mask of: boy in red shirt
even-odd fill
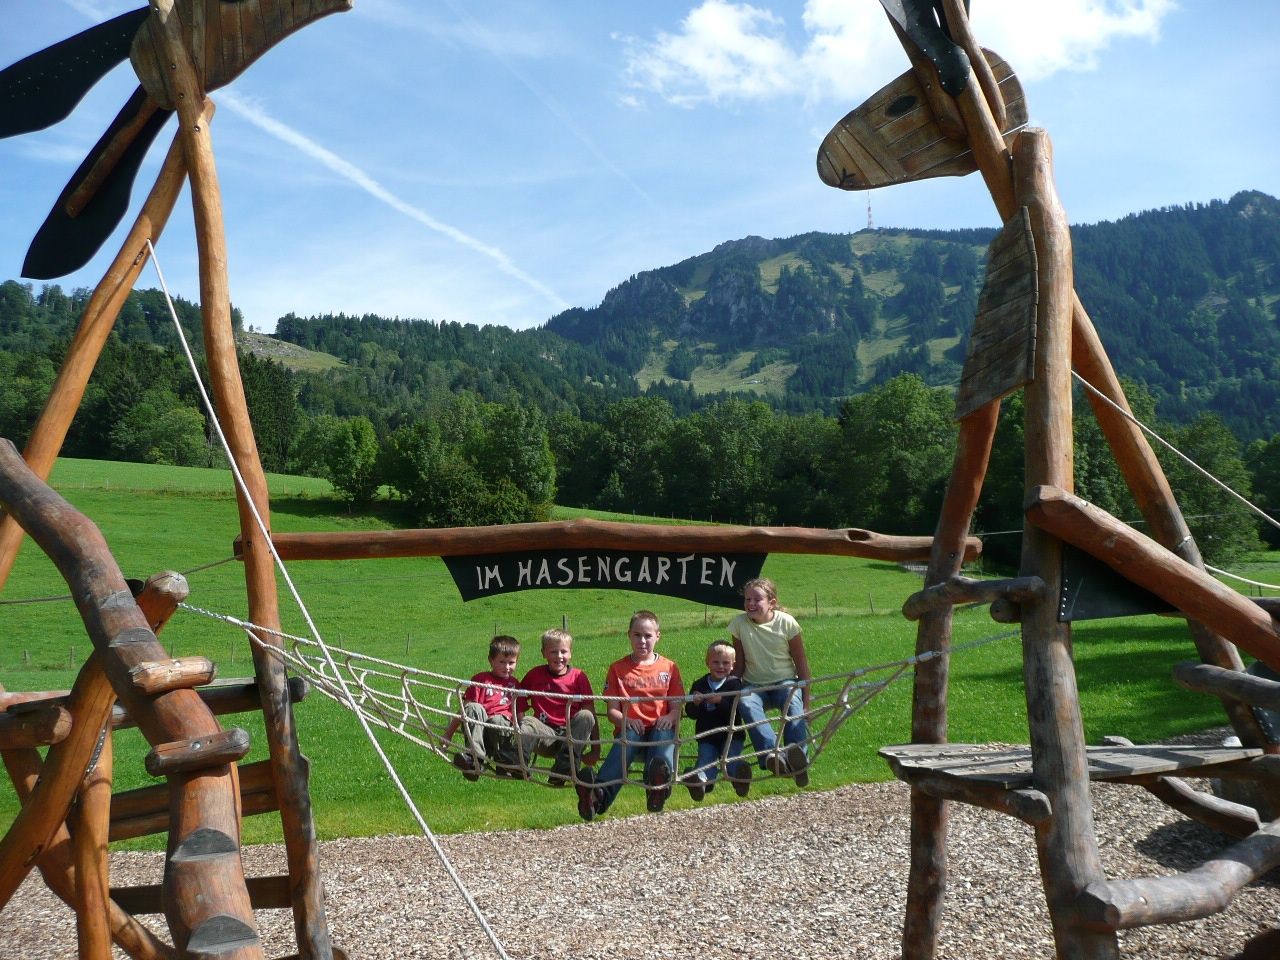
[[[498,775],[512,777],[523,776],[515,739],[515,692],[517,685],[514,676],[520,649],[520,643],[512,636],[494,636],[489,645],[489,670],[474,675],[462,696],[462,714],[451,720],[443,735],[446,741],[451,740],[461,725],[464,733],[464,749],[453,756],[453,762],[467,780],[476,782],[488,756],[493,755]]]
[[[570,665],[573,637],[564,629],[552,628],[541,636],[541,649],[546,662],[531,669],[520,682],[522,693],[517,706],[521,747],[525,758],[540,756],[554,758],[549,783],[555,787],[563,787],[583,764],[594,766],[600,755],[598,724],[594,712],[594,694],[588,677],[582,670]]]
[[[684,690],[679,670],[675,662],[657,654],[655,649],[661,635],[656,614],[643,609],[632,616],[628,630],[632,653],[615,662],[609,669],[603,693],[607,697],[630,698],[608,701],[607,715],[614,725],[617,738],[600,771],[599,786],[583,785],[578,786],[578,812],[583,819],[590,820],[606,811],[615,799],[633,759],[643,759],[645,766],[644,781],[648,791],[647,809],[651,812],[661,811],[670,793],[670,782],[675,763],[675,738],[680,719]]]

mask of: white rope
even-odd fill
[[[1103,400],[1123,416],[1207,479],[1255,513],[1273,527],[1280,529],[1280,522],[1270,516],[1261,508],[1255,505],[1224,482],[1220,480],[1183,453],[1141,421],[1083,378],[1079,373],[1073,371],[1073,376],[1092,393]]]
[[[1247,578],[1206,564],[1205,569],[1218,575],[1226,577],[1240,582],[1259,587],[1269,589],[1280,590],[1280,585],[1263,582]]]
[[[368,739],[438,858],[497,953],[504,960],[510,959],[502,944],[413,800],[395,768],[362,713],[354,710],[355,702],[303,600],[275,547],[266,525],[248,489],[199,373],[197,365],[176,312],[152,244],[148,237],[147,247],[180,342],[208,415],[226,455],[237,486],[274,561],[309,630],[328,661],[345,698],[351,705]]]

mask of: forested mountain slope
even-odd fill
[[[841,401],[909,371],[940,387],[956,383],[981,286],[986,249],[996,230],[900,231],[883,229],[840,235],[812,233],[781,239],[752,237],[723,243],[709,252],[625,279],[595,307],[568,309],[534,331],[429,320],[337,315],[279,318],[276,338],[322,354],[292,361],[260,336],[245,339],[244,348],[294,367],[304,413],[369,417],[381,435],[413,419],[446,397],[468,390],[497,403],[517,398],[551,416],[564,411],[592,421],[612,402],[644,392],[664,398],[682,416],[735,392],[765,400],[780,410],[836,412]],[[1146,386],[1164,420],[1187,423],[1202,411],[1216,412],[1243,441],[1280,432],[1280,330],[1275,309],[1280,293],[1280,201],[1249,191],[1228,200],[1163,209],[1073,229],[1076,286],[1121,374]],[[0,365],[24,372],[56,362],[89,293],[6,281],[0,288]],[[171,323],[158,290],[132,293],[117,325],[120,341],[135,348],[173,346]],[[177,310],[190,334],[198,330],[198,308],[180,300]]]
[[[955,384],[982,280],[982,260],[995,230],[939,231],[876,230],[849,235],[813,234],[770,240],[754,237],[722,244],[709,253],[632,277],[615,288],[595,308],[570,310],[551,318],[546,328],[594,348],[645,382],[661,377],[756,392],[794,409],[817,404],[882,383],[900,372],[917,372],[933,385]],[[1121,373],[1147,385],[1163,417],[1183,421],[1206,409],[1219,413],[1241,438],[1270,434],[1280,428],[1280,375],[1276,347],[1280,342],[1275,303],[1280,294],[1280,202],[1251,191],[1223,201],[1145,212],[1118,221],[1073,227],[1076,286]]]

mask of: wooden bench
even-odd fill
[[[879,752],[888,761],[896,777],[919,790],[937,798],[969,803],[1008,814],[1032,824],[1044,821],[1053,813],[1047,796],[1034,788],[1031,747],[964,744],[909,744],[883,747]],[[1139,784],[1175,808],[1211,826],[1238,835],[1249,834],[1259,827],[1257,815],[1251,809],[1193,790],[1182,782],[1183,777],[1240,775],[1262,753],[1260,749],[1166,744],[1138,746],[1116,743],[1086,748],[1089,780]]]

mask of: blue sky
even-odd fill
[[[908,66],[876,0],[618,2],[549,0],[355,0],[354,10],[328,17],[289,37],[213,98],[219,106],[213,133],[226,217],[232,297],[249,324],[270,330],[281,313],[347,312],[528,327],[569,306],[592,306],[629,274],[679,261],[748,234],[779,238],[813,230],[848,232],[865,227],[867,195],[827,189],[815,175],[815,148],[833,123]],[[1221,4],[1198,0],[972,0],[971,19],[980,42],[1002,54],[1022,76],[1033,121],[1054,140],[1059,191],[1072,223],[1094,222],[1153,207],[1224,198],[1244,188],[1280,195],[1280,2],[1251,0]],[[0,279],[18,278],[27,245],[66,181],[134,87],[132,72],[124,65],[97,85],[68,119],[45,131],[0,141]],[[996,225],[994,210],[977,175],[880,189],[870,195],[876,226],[947,228]],[[141,3],[127,0],[4,0],[0,63],[4,65]],[[158,247],[161,266],[174,292],[198,299],[189,202],[183,197]],[[57,281],[67,288],[94,285],[117,248],[124,225],[87,268]],[[136,187],[128,223],[149,186],[174,127],[162,131]],[[139,286],[158,285],[149,268]]]

